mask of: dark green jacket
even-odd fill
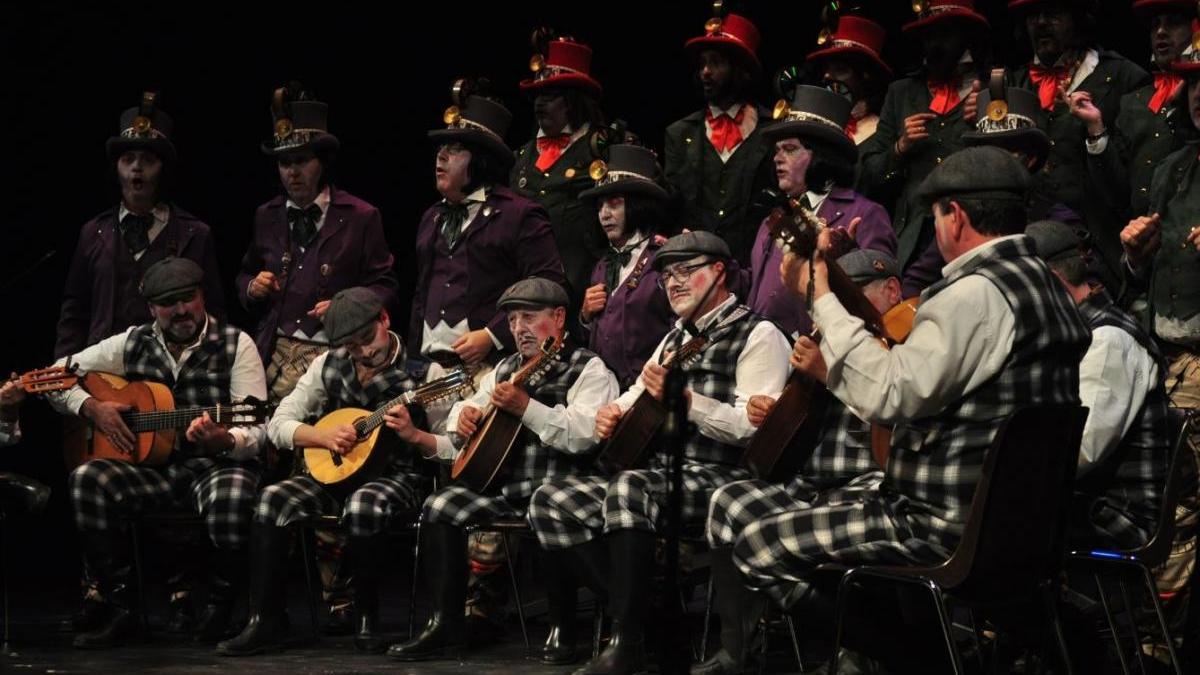
[[[1161,246],[1153,258],[1150,280],[1149,298],[1151,305],[1151,314],[1186,321],[1200,313],[1200,252],[1185,240],[1190,229],[1200,222],[1200,156],[1200,143],[1192,141],[1168,156],[1154,174],[1150,197],[1150,211],[1161,214]]]

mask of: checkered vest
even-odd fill
[[[821,435],[813,452],[800,472],[807,482],[819,490],[841,487],[854,478],[878,469],[871,451],[871,425],[860,419],[835,397],[831,397],[822,422]]]
[[[177,379],[172,372],[170,355],[156,336],[153,322],[140,325],[133,330],[126,339],[123,356],[126,378],[133,381],[147,380],[164,384],[171,389],[176,407],[205,406],[230,403],[230,388],[231,370],[236,357],[240,330],[235,327],[223,325],[212,316],[208,316],[206,333],[200,344],[183,363]]]
[[[536,487],[550,479],[578,474],[592,464],[593,455],[574,456],[542,445],[537,435],[523,427],[505,464],[506,476],[501,492],[506,499],[516,502],[528,499]],[[532,398],[549,407],[566,406],[568,393],[590,360],[598,357],[595,353],[567,342],[549,370],[527,390]],[[505,358],[495,368],[496,382],[503,382],[525,362],[518,352]]]
[[[1090,335],[1070,298],[1043,262],[1034,255],[1030,240],[1023,236],[994,244],[945,279],[927,289],[922,299],[926,302],[946,288],[971,274],[984,277],[998,288],[1015,315],[1015,338],[1006,362],[998,374],[932,416],[896,426],[882,490],[900,501],[916,536],[951,551],[958,543],[981,472],[984,456],[1005,419],[1018,409],[1033,404],[1079,404],[1078,365],[1090,341]]]

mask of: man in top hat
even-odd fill
[[[280,645],[285,633],[286,562],[290,541],[288,526],[326,514],[338,514],[350,537],[345,553],[352,566],[351,587],[357,615],[354,644],[361,651],[382,652],[386,647],[378,626],[379,581],[386,552],[379,536],[392,516],[417,509],[426,491],[425,480],[415,471],[411,449],[395,448],[382,474],[347,494],[304,473],[271,485],[259,495],[252,528],[250,579],[250,620],[239,636],[219,644],[216,651],[227,656],[249,655]],[[307,422],[341,408],[351,407],[374,410],[417,385],[406,369],[404,341],[390,329],[390,317],[377,293],[364,287],[353,287],[335,293],[321,323],[333,348],[315,358],[292,392],[281,401],[266,430],[273,444],[283,449],[324,448],[335,454],[346,454],[358,443],[358,435],[350,424],[333,427],[313,426]],[[420,434],[407,411],[399,407],[391,413],[408,422],[402,438]],[[386,451],[385,439],[376,441],[376,452]]]
[[[1072,539],[1080,545],[1118,550],[1138,548],[1148,542],[1157,525],[1170,457],[1171,442],[1167,429],[1167,400],[1161,369],[1162,356],[1157,344],[1132,316],[1118,308],[1104,287],[1091,284],[1076,230],[1060,222],[1045,220],[1032,223],[1025,229],[1037,252],[1071,296],[1092,333],[1092,341],[1080,364],[1080,400],[1089,410],[1081,441],[1079,466],[1074,485],[1076,495]]]
[[[593,271],[580,314],[582,324],[589,336],[589,347],[604,359],[622,387],[630,386],[661,339],[669,329],[674,317],[653,262],[662,242],[657,235],[671,229],[666,217],[667,192],[661,185],[661,171],[652,150],[634,145],[620,144],[609,147],[609,160],[595,185],[579,195],[598,211],[600,224],[608,240],[608,251]]]
[[[809,595],[811,573],[821,563],[935,564],[946,559],[959,543],[987,451],[1006,417],[1029,404],[1079,404],[1078,364],[1089,342],[1089,332],[1069,299],[1022,233],[1026,224],[1023,198],[1029,182],[1028,172],[1011,155],[996,147],[967,148],[948,157],[923,183],[917,195],[934,210],[937,240],[947,262],[945,279],[924,292],[908,340],[885,351],[829,290],[827,266],[819,255],[813,265],[813,321],[822,334],[820,346],[798,341],[791,363],[801,372],[823,379],[835,397],[873,423],[896,425],[883,481],[877,488],[829,491],[815,506],[772,514],[747,526],[735,540],[733,556],[749,587],[762,590],[787,605]],[[809,276],[809,262],[790,257],[800,279]]]
[[[847,99],[827,89],[805,85],[797,85],[785,112],[781,107],[779,119],[762,132],[765,142],[773,144],[776,173],[780,193],[798,201],[830,227],[845,231],[852,228],[854,240],[860,248],[877,250],[895,256],[896,238],[886,211],[878,204],[852,190],[858,153],[855,143],[843,130],[850,116],[851,104]],[[789,335],[807,334],[812,327],[808,312],[784,286],[779,274],[784,249],[769,230],[770,215],[760,226],[751,257],[751,284],[747,304],[756,314],[773,321]]]
[[[887,29],[870,19],[853,15],[845,15],[836,18],[836,28],[831,35],[824,33],[818,38],[818,49],[808,54],[806,61],[818,83],[850,101],[852,107],[845,128],[847,135],[859,146],[875,133],[884,95],[893,77],[893,71],[881,57]]]
[[[665,133],[664,168],[667,181],[684,202],[680,227],[685,230],[714,232],[724,240],[741,265],[747,264],[756,226],[764,214],[751,207],[753,201],[763,190],[773,187],[769,150],[760,140],[760,128],[770,121],[769,112],[753,102],[753,87],[761,75],[762,66],[758,59],[759,32],[752,22],[736,13],[710,19],[705,25],[705,34],[688,40],[684,47],[692,61],[704,100],[704,108],[669,125]]]
[[[286,396],[316,356],[328,349],[329,341],[320,323],[333,295],[344,288],[360,286],[372,289],[387,307],[395,307],[397,283],[392,271],[393,257],[388,249],[378,208],[333,185],[333,161],[341,143],[327,128],[328,105],[313,99],[296,82],[275,90],[272,108],[274,135],[262,145],[262,151],[275,160],[284,193],[259,206],[255,214],[253,237],[235,282],[241,302],[256,322],[255,340],[266,369],[272,402]]]
[[[921,205],[915,194],[920,182],[950,154],[962,148],[962,134],[969,130],[970,122],[964,118],[965,101],[978,89],[990,55],[989,24],[986,18],[974,10],[973,0],[930,0],[922,5],[916,19],[902,27],[906,36],[920,44],[924,55],[922,67],[916,74],[892,82],[885,97],[876,133],[860,147],[861,167],[858,191],[881,202],[893,200],[892,223],[898,239],[897,259],[904,269],[933,241],[933,229],[925,219],[929,209]]]
[[[593,434],[596,411],[618,394],[615,378],[596,354],[574,344],[565,330],[567,294],[558,282],[532,276],[511,285],[496,304],[506,315],[510,333],[515,340],[517,352],[504,358],[480,383],[477,393],[453,406],[447,424],[460,444],[477,432],[489,406],[520,418],[523,427],[505,463],[499,491],[481,494],[464,485],[451,485],[435,492],[425,501],[421,516],[421,555],[431,592],[434,613],[418,638],[390,647],[387,654],[404,662],[453,657],[462,650],[466,641],[463,611],[467,584],[466,527],[502,518],[523,517],[533,490],[546,481],[579,473],[591,463],[591,451],[597,442]],[[562,346],[546,371],[521,387],[508,381],[509,377],[539,353],[548,337]],[[435,454],[448,461],[454,459],[454,452],[429,435],[416,439],[428,456]],[[568,613],[551,606],[552,621],[574,621],[573,607]],[[560,572],[551,564],[545,572],[552,576]]]
[[[197,640],[214,641],[228,630],[233,602],[245,570],[245,552],[259,473],[258,457],[266,436],[262,426],[224,428],[205,414],[192,420],[163,467],[144,466],[110,459],[92,459],[73,470],[68,479],[73,509],[89,568],[95,576],[108,611],[100,627],[75,635],[76,648],[102,648],[120,644],[133,634],[137,626],[129,557],[119,515],[129,510],[161,508],[175,503],[203,515],[214,549],[208,563],[210,596],[197,625]],[[250,336],[207,313],[203,269],[190,259],[169,256],[149,267],[141,282],[141,295],[154,319],[108,338],[69,357],[81,372],[114,374],[132,381],[158,382],[170,388],[175,409],[231,403],[250,398],[265,400],[266,390],[262,365]],[[50,398],[58,411],[88,419],[97,435],[103,435],[121,451],[131,452],[138,440],[123,417],[130,407],[113,401],[100,401],[79,386]]]
[[[580,193],[594,185],[588,168],[596,157],[592,135],[604,128],[604,119],[598,103],[602,90],[600,83],[590,74],[592,48],[562,36],[547,43],[544,58],[534,57],[530,66],[537,64],[532,78],[519,83],[521,91],[532,97],[537,129],[536,136],[518,149],[509,184],[516,193],[538,202],[546,209],[566,278],[572,318],[582,302],[592,269],[607,247],[595,211],[579,200]]]
[[[63,290],[62,303],[54,353],[57,359],[151,319],[145,303],[139,299],[138,284],[148,268],[167,256],[180,256],[196,261],[205,271],[205,292],[208,310],[217,317],[224,317],[224,302],[214,244],[209,226],[169,201],[169,190],[177,159],[176,149],[171,139],[173,120],[158,106],[155,92],[145,92],[139,105],[122,112],[117,135],[108,139],[106,146],[109,161],[114,163],[121,194],[120,204],[83,224]]]
[[[674,236],[659,249],[654,261],[678,320],[654,351],[634,385],[598,412],[594,423],[598,437],[607,439],[643,391],[662,401],[667,371],[661,364],[665,352],[687,341],[691,333],[708,338],[698,356],[682,364],[688,420],[696,426],[685,434],[682,509],[683,524],[702,524],[714,489],[749,475],[738,463],[755,430],[748,416],[747,403],[754,395],[778,396],[785,384],[789,349],[787,340],[774,324],[750,312],[728,288],[729,248],[717,234],[701,231]],[[569,602],[581,582],[607,596],[609,613],[613,618],[612,639],[606,649],[577,673],[633,673],[645,667],[645,624],[650,611],[656,533],[663,527],[668,483],[665,458],[654,452],[647,467],[622,471],[614,476],[558,478],[548,482],[533,493],[528,517],[541,545],[553,558],[553,568],[571,572],[566,584],[552,588]],[[574,650],[562,649],[564,662]],[[545,659],[553,660],[548,644]]]

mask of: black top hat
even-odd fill
[[[798,84],[794,89],[791,102],[781,99],[777,102],[773,112],[776,122],[765,127],[762,132],[764,137],[772,143],[784,138],[816,139],[830,145],[836,150],[841,152],[852,163],[857,160],[857,146],[845,132],[845,127],[850,118],[852,104],[848,99],[825,88]]]
[[[173,122],[170,116],[156,107],[156,92],[144,92],[140,105],[126,110],[120,116],[118,134],[108,139],[106,143],[106,151],[110,160],[115,160],[126,151],[134,149],[146,149],[156,153],[163,162],[172,162],[177,158],[175,148],[170,139],[173,129]]]
[[[962,140],[966,146],[990,145],[1026,152],[1036,159],[1030,173],[1040,170],[1048,155],[1051,145],[1050,137],[1040,128],[1044,123],[1043,111],[1037,93],[1025,89],[1012,87],[1006,89],[993,78],[992,86],[978,94],[978,119],[975,130],[962,134]]]
[[[334,152],[341,146],[336,137],[327,131],[328,104],[310,98],[300,85],[294,83],[286,87],[280,87],[275,90],[272,101],[273,137],[261,145],[264,154],[274,155],[303,150],[310,150],[314,152]]]
[[[594,161],[589,170],[591,175],[597,182],[595,187],[582,191],[579,196],[580,199],[598,199],[617,194],[641,194],[665,202],[669,197],[667,192],[658,182],[661,172],[653,152],[646,148],[629,144],[617,144],[608,148],[609,160],[606,164],[601,160]]]
[[[474,144],[490,152],[509,167],[516,161],[512,151],[506,144],[503,139],[512,121],[512,115],[504,105],[492,99],[475,95],[467,95],[461,107],[453,105],[446,109],[443,118],[447,128],[428,131],[428,136],[437,143],[456,141]]]

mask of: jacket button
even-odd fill
[[[298,325],[301,324],[301,319],[296,319],[294,323]]]
[[[451,284],[448,282],[444,284],[445,288],[450,288]]]
[[[720,209],[718,212],[718,216],[722,218],[725,214],[725,210],[724,209]]]
[[[445,311],[446,310],[442,309],[438,311],[440,316],[444,316],[445,315]]]

